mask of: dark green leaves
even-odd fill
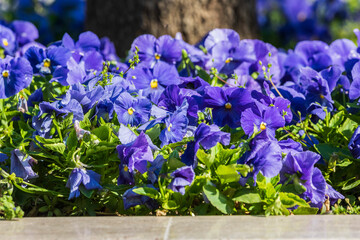
[[[262,200],[258,192],[254,189],[242,188],[235,193],[232,199],[240,202],[249,204],[260,203],[262,202]]]
[[[239,181],[240,177],[236,169],[236,164],[232,164],[234,165],[230,165],[224,166],[226,165],[221,165],[217,168],[216,173],[218,177],[219,177],[222,184]]]
[[[234,206],[234,202],[230,199],[221,193],[215,186],[211,185],[211,183],[209,183],[203,186],[203,191],[210,203],[220,211],[225,214],[229,214],[233,213]]]

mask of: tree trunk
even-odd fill
[[[258,31],[256,15],[256,0],[87,0],[86,29],[94,32],[101,37],[107,36],[115,43],[119,56],[125,56],[127,51],[130,47],[133,40],[138,36],[142,34],[149,33],[158,37],[165,34],[168,34],[174,37],[177,32],[181,32],[184,40],[192,44],[198,42],[206,33],[215,28],[229,28],[233,29],[239,33],[241,38],[256,38]]]

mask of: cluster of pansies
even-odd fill
[[[328,42],[335,38],[342,36],[350,37],[349,29],[354,28],[359,20],[360,16],[360,9],[357,0],[305,0],[301,1],[293,0],[257,0],[257,12],[258,22],[261,29],[262,35],[266,40],[278,45],[293,45],[298,41],[310,39],[316,39]]]
[[[180,34],[173,38],[167,35],[157,38],[151,35],[142,35],[134,40],[125,63],[119,61],[112,43],[107,39],[100,40],[93,32],[84,32],[75,40],[68,35],[46,47],[34,41],[39,33],[30,23],[16,21],[7,25],[0,25],[0,45],[3,51],[0,67],[0,146],[1,188],[16,187],[13,194],[16,203],[20,204],[28,215],[129,214],[262,214],[266,215],[328,213],[333,205],[346,195],[353,199],[358,196],[356,189],[360,182],[357,172],[359,168],[360,134],[357,128],[360,117],[358,102],[360,94],[360,31],[354,30],[359,39],[357,44],[345,39],[336,40],[331,45],[318,41],[300,41],[293,50],[283,52],[260,40],[241,40],[237,33],[229,29],[213,29],[195,46],[182,41]],[[337,204],[333,211],[342,212]]]
[[[40,32],[39,41],[46,44],[52,41],[59,39],[65,31],[72,35],[78,35],[83,31],[84,27],[86,8],[86,0],[2,0],[0,3],[0,15],[2,24],[6,22],[3,19],[7,21],[11,21],[16,19],[20,20],[29,21],[36,25]]]

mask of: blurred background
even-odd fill
[[[241,38],[257,38],[274,45],[286,49],[292,47],[300,40],[321,40],[329,43],[333,40],[339,38],[356,39],[352,29],[360,27],[360,0],[0,0],[0,20],[10,22],[16,19],[31,21],[38,27],[40,35],[39,42],[46,44],[61,39],[65,31],[76,39],[78,34],[86,30],[91,30],[101,37],[108,36],[115,44],[120,56],[124,56],[134,38],[142,33],[149,33],[159,36],[165,34],[169,34],[173,36],[178,32],[182,32],[182,38],[192,44],[200,41],[202,36],[212,29],[217,27],[233,29],[240,33]]]

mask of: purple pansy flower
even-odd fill
[[[155,159],[150,165],[147,172],[148,172],[148,178],[151,182],[153,185],[158,179],[158,177],[164,162],[166,162],[166,160],[162,155],[158,155]]]
[[[175,192],[180,192],[183,196],[185,193],[185,186],[190,186],[194,180],[195,176],[195,174],[193,168],[190,166],[185,166],[180,168],[179,168],[170,174],[170,175],[173,179],[171,183],[169,184],[169,188]]]
[[[275,136],[275,132],[277,129],[285,126],[285,120],[279,112],[276,107],[267,107],[259,103],[255,107],[246,109],[241,115],[241,125],[244,131],[247,135],[251,135],[255,132],[267,130],[266,131],[270,135]]]
[[[275,176],[279,173],[282,168],[282,151],[276,139],[271,136],[267,135],[266,131],[264,131],[259,134],[251,141],[250,146],[250,151],[246,152],[238,161],[239,164],[246,164],[253,167],[253,171],[245,178],[239,180],[243,185],[251,175],[254,179],[255,184],[256,182],[256,178],[258,173],[260,172],[266,177],[270,178]]]
[[[74,168],[70,175],[66,185],[66,187],[70,188],[70,192],[68,200],[69,200],[75,197],[76,198],[80,196],[80,192],[79,188],[81,184],[88,190],[98,189],[102,189],[102,186],[99,184],[101,176],[97,173],[91,170],[87,170],[80,168]]]
[[[360,127],[358,127],[353,134],[353,135],[348,145],[348,147],[353,157],[357,159],[360,159]]]
[[[136,170],[144,174],[147,170],[147,162],[153,162],[154,160],[151,148],[145,133],[141,132],[140,134],[134,141],[127,144],[118,145],[117,147],[118,155],[121,161],[121,163],[127,171],[133,172]]]
[[[38,114],[32,118],[32,127],[36,130],[38,135],[42,137],[49,138],[53,136],[50,136],[50,132],[52,124],[52,117],[53,113],[57,117],[65,117],[69,113],[73,113],[73,122],[77,120],[82,122],[84,115],[83,110],[80,103],[76,99],[72,99],[63,102],[61,101],[56,101],[51,103],[47,102],[42,102],[38,105],[40,110]]]
[[[249,41],[242,41],[237,45],[234,46],[231,42],[223,41],[218,43],[213,47],[211,52],[213,60],[213,67],[219,70],[220,73],[228,74],[232,74],[237,67],[244,61],[250,61],[252,62],[256,60],[256,57],[254,53],[254,45]]]
[[[2,153],[0,153],[0,163],[6,162],[5,161],[9,158],[8,157],[6,154]]]
[[[70,51],[63,47],[58,47],[52,46],[44,50],[44,49],[36,47],[31,47],[26,51],[25,55],[31,64],[33,68],[34,73],[48,74],[52,74],[57,67],[61,66],[65,67],[67,62],[71,55]]]
[[[29,86],[32,80],[33,72],[30,64],[24,57],[16,58],[7,57],[4,59],[0,59],[0,99],[8,98],[16,94],[20,91]]]
[[[80,33],[78,41],[75,43],[73,39],[71,38],[69,34],[65,33],[63,37],[61,42],[62,46],[72,51],[73,55],[78,55],[85,52],[90,51],[96,51],[100,50],[100,46],[101,44],[100,40],[97,35],[90,31]]]
[[[199,105],[197,99],[202,97],[196,91],[189,89],[181,88],[176,85],[169,85],[165,90],[160,97],[157,106],[164,109],[169,112],[173,112],[182,105],[185,99],[186,99],[189,104],[189,108],[187,110],[187,116],[189,120],[189,124],[196,125],[198,116],[197,113],[199,109]]]
[[[197,163],[196,158],[196,154],[201,144],[204,149],[209,149],[215,146],[219,142],[225,145],[229,145],[230,141],[230,133],[221,132],[218,126],[214,124],[209,126],[203,123],[201,123],[196,130],[194,134],[194,141],[189,142],[185,151],[183,155],[182,153],[181,159],[186,165],[196,167]]]
[[[136,194],[133,190],[139,187],[134,187],[132,188],[127,190],[122,196],[125,210],[129,209],[131,207],[139,205],[144,205],[150,209],[154,209],[158,207],[158,203],[153,199],[147,196]],[[148,187],[156,189],[151,185],[149,184],[145,186]]]
[[[33,163],[37,163],[37,161],[30,156],[29,156],[22,152],[18,149],[14,149],[11,153],[11,164],[10,171],[11,173],[15,173],[16,176],[24,179],[25,180],[33,179],[38,177],[38,175],[33,171],[32,167]]]
[[[317,71],[323,70],[332,64],[332,60],[329,53],[329,46],[325,43],[321,41],[302,41],[297,44],[295,48],[295,53],[297,54],[304,59],[307,65]]]
[[[214,109],[212,111],[214,123],[221,127],[227,125],[232,128],[236,128],[240,126],[240,117],[242,112],[247,108],[253,105],[253,101],[250,94],[247,90],[240,88],[229,88],[225,89],[218,87],[205,87],[204,106]]]
[[[11,23],[12,27],[13,28],[16,35],[16,39],[19,45],[22,46],[28,43],[35,41],[39,36],[38,30],[37,29],[34,24],[31,23],[31,22],[19,20],[16,20]]]
[[[14,52],[16,45],[16,38],[14,32],[10,29],[0,24],[0,47],[4,49],[6,54],[11,54]]]
[[[352,100],[358,99],[360,96],[360,62],[357,62],[353,67],[351,71],[351,76],[352,74],[353,81],[350,86],[349,93],[349,98]]]
[[[126,125],[130,124],[132,126],[137,126],[144,123],[150,119],[150,113],[152,105],[148,99],[140,97],[136,98],[132,96],[127,92],[122,92],[114,103],[114,109],[117,114],[118,119],[119,123],[125,124]]]
[[[230,42],[233,46],[237,46],[240,42],[240,38],[239,34],[235,31],[231,29],[222,29],[216,28],[209,32],[200,43],[201,44],[207,49],[207,51],[211,52],[212,48],[218,43],[223,41]]]
[[[283,167],[280,174],[282,183],[287,180],[286,174],[287,175],[297,174],[301,184],[307,189],[301,196],[305,199],[311,201],[312,206],[322,207],[321,206],[325,199],[326,182],[320,170],[313,165],[319,161],[321,156],[313,152],[309,151],[304,152],[292,153],[287,154],[283,164]]]
[[[345,197],[334,189],[330,184],[326,183],[326,186],[325,197],[329,199],[331,205],[335,204],[338,200],[339,199],[344,199]]]
[[[115,61],[119,60],[119,57],[117,56],[115,46],[113,42],[111,42],[109,38],[105,37],[104,37],[100,40],[101,42],[100,51],[103,56],[105,60],[110,61]]]
[[[141,90],[143,95],[150,98],[154,103],[157,103],[159,98],[165,87],[174,84],[176,85],[180,82],[177,70],[176,71],[176,67],[163,62],[159,62],[151,69],[147,68],[145,64],[140,64],[133,70],[129,71],[127,76],[127,80],[131,81],[135,85],[136,89]]]
[[[133,53],[135,52],[135,47],[138,47],[139,51],[138,55],[141,62],[152,68],[156,62],[162,61],[172,65],[181,59],[182,53],[181,45],[178,40],[172,38],[171,36],[167,35],[162,36],[157,39],[152,35],[148,34],[140,36],[136,38],[132,44],[130,52]]]
[[[181,141],[185,135],[186,134],[189,121],[187,117],[187,111],[188,105],[186,100],[185,100],[182,108],[180,108],[165,119],[164,121],[166,125],[165,129],[162,130],[159,137],[162,143],[161,142],[161,147],[170,143],[173,143]]]

